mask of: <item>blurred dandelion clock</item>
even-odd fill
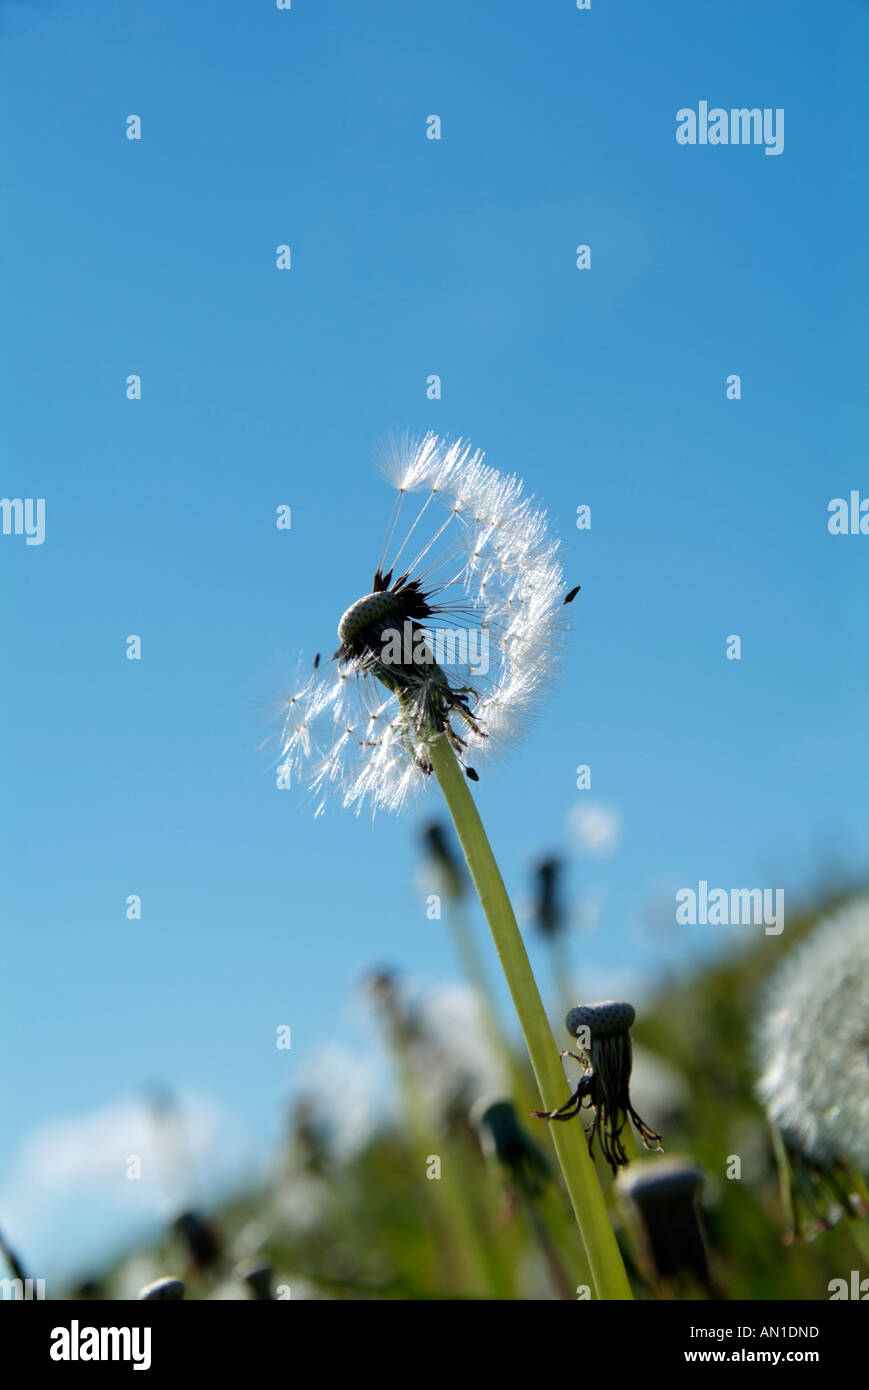
[[[516,735],[554,668],[558,645],[559,610],[577,591],[565,596],[557,542],[549,536],[546,516],[524,493],[522,483],[484,464],[482,453],[461,440],[449,445],[431,432],[420,441],[405,440],[391,448],[385,468],[397,494],[369,591],[351,601],[338,624],[339,645],[330,661],[319,665],[287,702],[279,772],[285,786],[295,778],[314,787],[319,815],[331,790],[348,806],[399,809],[432,771],[431,744],[442,733],[472,780],[477,776],[467,759],[503,745]],[[421,500],[412,517],[405,516],[411,493]]]
[[[844,1160],[865,1174],[869,1173],[869,898],[865,897],[846,906],[821,923],[775,975],[768,988],[757,1038],[760,1067],[759,1090],[771,1122],[781,1130],[787,1142],[816,1164],[829,1167]]]

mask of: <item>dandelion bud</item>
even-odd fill
[[[88,1275],[77,1282],[74,1286],[72,1292],[72,1299],[78,1301],[101,1301],[105,1298],[104,1283],[98,1276]]]
[[[563,864],[559,857],[551,856],[540,861],[534,871],[534,889],[533,916],[536,924],[543,935],[551,940],[562,932],[566,924],[566,915],[563,909],[560,890]]]
[[[397,975],[389,969],[383,969],[370,972],[362,982],[363,988],[377,1004],[382,1005],[390,1003],[395,997],[397,993]]]
[[[699,1213],[699,1198],[703,1183],[702,1172],[692,1164],[676,1159],[639,1163],[622,1172],[617,1179],[617,1191],[638,1219],[652,1282],[688,1277],[708,1294],[714,1296]]]
[[[183,1300],[185,1291],[185,1284],[178,1277],[163,1277],[146,1284],[137,1295],[137,1301],[174,1300]]]
[[[407,1048],[424,1041],[424,1034],[414,1009],[403,999],[398,982],[398,978],[392,971],[382,970],[370,974],[363,982],[363,989],[374,1003],[386,1025],[392,1045],[400,1050]]]
[[[291,1114],[291,1149],[295,1169],[317,1176],[323,1175],[328,1166],[328,1131],[316,1106],[309,1098],[302,1097],[294,1104]]]
[[[454,901],[464,897],[467,889],[467,877],[459,860],[454,853],[443,826],[435,821],[423,828],[423,840],[430,861],[445,894]]]
[[[520,1125],[516,1111],[511,1101],[482,1098],[473,1108],[472,1121],[478,1130],[484,1151],[497,1159],[524,1195],[538,1197],[552,1172],[545,1156]]]
[[[261,1258],[252,1258],[241,1262],[236,1267],[234,1272],[237,1278],[246,1285],[253,1298],[258,1301],[269,1301],[273,1299],[272,1286],[273,1266],[269,1260]]]
[[[190,1211],[180,1214],[173,1223],[173,1229],[184,1241],[193,1264],[198,1268],[207,1268],[218,1260],[221,1252],[218,1238],[213,1229],[195,1212]]]

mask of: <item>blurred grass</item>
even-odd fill
[[[588,1282],[566,1196],[557,1183],[550,1184],[533,1220],[505,1170],[483,1152],[466,1108],[456,1104],[444,1115],[417,1120],[417,1133],[399,1125],[379,1131],[351,1160],[338,1161],[303,1107],[298,1109],[280,1177],[230,1202],[207,1218],[218,1234],[220,1253],[211,1263],[196,1265],[180,1232],[171,1230],[151,1247],[133,1253],[74,1292],[101,1298],[131,1298],[148,1279],[171,1274],[184,1278],[189,1299],[250,1297],[234,1269],[239,1260],[255,1255],[268,1258],[277,1297],[343,1299],[554,1298],[553,1262],[562,1265],[572,1285]],[[704,1172],[703,1218],[714,1279],[726,1298],[754,1300],[827,1300],[830,1280],[869,1271],[847,1219],[813,1239],[786,1241],[788,1228],[767,1121],[756,1098],[751,1032],[760,990],[769,974],[817,922],[850,894],[841,891],[788,917],[785,939],[753,934],[742,947],[666,981],[640,1009],[633,1033],[638,1057],[652,1055],[663,1074],[678,1082],[668,1098],[666,1084],[634,1098],[639,1111],[655,1128],[663,1129],[667,1155],[685,1156]],[[660,1296],[645,1280],[630,1226],[614,1206],[614,1219],[636,1298]],[[519,1121],[530,1136],[550,1153],[548,1131],[519,1108]],[[427,1154],[440,1156],[441,1178],[429,1180],[422,1165]],[[454,1203],[434,1199],[437,1183],[450,1185]],[[551,1243],[554,1261],[541,1253],[540,1223]],[[613,1182],[597,1165],[610,1202]],[[735,1157],[741,1162],[741,1177],[728,1177]],[[668,1296],[702,1296],[680,1288]],[[528,1071],[518,1049],[514,1067]]]

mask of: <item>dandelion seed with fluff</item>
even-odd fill
[[[434,775],[445,797],[509,985],[545,1109],[555,1110],[563,1081],[557,1051],[508,896],[465,777],[478,781],[473,762],[514,738],[557,666],[561,611],[579,590],[565,594],[562,570],[546,516],[525,493],[520,479],[500,474],[463,440],[450,444],[431,433],[418,442],[406,440],[393,448],[387,467],[398,495],[370,590],[351,602],[338,623],[339,648],[288,701],[280,764],[284,785],[297,778],[313,785],[321,811],[331,790],[347,806],[398,809]],[[600,1298],[626,1299],[632,1296],[596,1175],[584,1146],[560,1130],[553,1138]],[[407,496],[422,493],[422,504],[397,548],[395,541]],[[450,623],[450,661],[445,661],[432,622]]]

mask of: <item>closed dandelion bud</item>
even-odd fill
[[[261,1258],[253,1258],[240,1262],[235,1269],[235,1275],[246,1286],[255,1301],[269,1301],[273,1299],[272,1284],[273,1266],[269,1260]]]
[[[376,1005],[387,1008],[392,1007],[398,993],[397,975],[392,971],[387,969],[371,971],[365,978],[362,983],[363,990],[368,994]]]
[[[101,1301],[105,1298],[104,1285],[99,1277],[87,1276],[75,1284],[72,1291],[72,1299],[83,1301]]]
[[[373,1002],[386,1025],[392,1045],[400,1050],[425,1042],[425,1035],[415,1011],[402,997],[397,976],[391,971],[384,970],[371,973],[363,982],[363,990]]]
[[[589,1151],[593,1152],[594,1139],[598,1138],[603,1155],[614,1174],[629,1160],[620,1136],[628,1119],[632,1121],[646,1148],[661,1151],[661,1137],[649,1128],[634,1109],[630,1101],[629,1086],[632,1068],[632,1048],[629,1030],[635,1020],[635,1010],[629,1002],[604,1001],[590,1005],[580,1005],[570,1010],[565,1021],[566,1030],[578,1040],[582,1053],[563,1053],[582,1063],[585,1072],[576,1090],[565,1105],[550,1113],[534,1112],[541,1119],[566,1120],[579,1115],[584,1107],[593,1110],[594,1118],[587,1130],[589,1137]]]
[[[676,1159],[659,1161],[636,1164],[621,1173],[617,1181],[617,1191],[638,1220],[651,1281],[690,1279],[709,1295],[714,1295],[700,1219],[699,1200],[703,1182],[702,1172],[692,1164]]]
[[[563,931],[566,924],[566,918],[561,899],[561,878],[564,864],[558,857],[550,856],[540,861],[534,871],[534,894],[532,912],[534,922],[543,935],[550,939],[556,937]]]
[[[459,860],[453,851],[444,828],[440,823],[433,822],[424,827],[422,834],[427,855],[439,885],[446,896],[454,900],[459,900],[465,896],[468,884],[467,877]]]
[[[213,1229],[195,1212],[189,1211],[179,1215],[173,1223],[173,1229],[184,1241],[193,1264],[199,1268],[206,1268],[214,1264],[220,1257],[221,1252],[219,1239]]]
[[[328,1139],[327,1128],[313,1103],[303,1096],[294,1105],[291,1117],[291,1150],[295,1168],[318,1177],[326,1171],[328,1164]]]
[[[539,1200],[551,1175],[551,1168],[546,1158],[522,1128],[513,1105],[509,1100],[493,1100],[482,1097],[473,1107],[471,1119],[480,1137],[481,1145],[487,1157],[497,1160],[508,1179],[506,1190],[507,1204],[505,1219],[509,1218],[521,1206],[549,1274],[556,1296],[562,1299],[573,1299],[575,1282],[569,1277],[547,1227]]]
[[[473,1107],[472,1120],[480,1135],[482,1147],[489,1156],[496,1158],[521,1192],[530,1197],[538,1196],[551,1175],[551,1169],[545,1156],[522,1127],[513,1104],[507,1100],[491,1100],[483,1098]]]
[[[137,1296],[137,1301],[182,1300],[185,1292],[185,1285],[179,1278],[171,1277],[163,1277],[150,1282],[141,1289]]]

